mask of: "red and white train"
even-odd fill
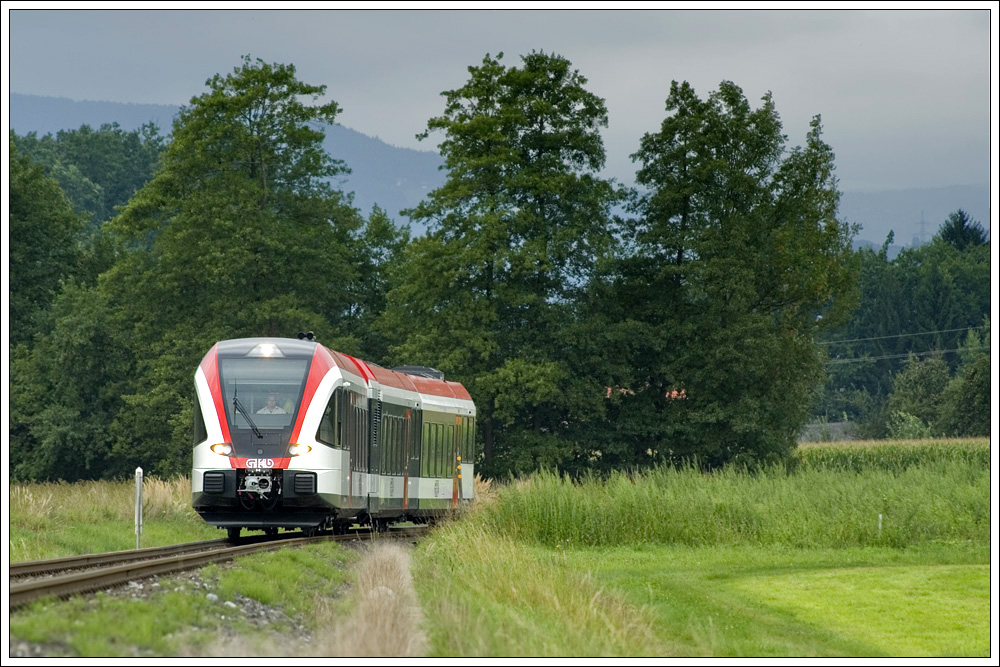
[[[226,529],[231,540],[239,537],[242,528],[274,534],[281,528],[344,530],[356,522],[382,528],[397,520],[428,521],[473,498],[476,407],[462,384],[445,381],[438,371],[414,366],[389,370],[331,350],[300,334],[300,339],[254,338],[220,341],[205,356],[195,374],[196,389],[192,489],[194,510],[208,523]]]

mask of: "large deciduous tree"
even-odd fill
[[[253,61],[247,56],[231,74],[208,79],[208,90],[180,111],[160,171],[109,224],[133,249],[99,280],[114,310],[122,344],[135,354],[135,380],[114,425],[115,453],[125,471],[143,459],[157,462],[152,472],[179,472],[189,465],[187,447],[190,425],[191,373],[206,350],[219,338],[293,335],[300,330],[313,329],[323,342],[354,351],[356,340],[347,336],[356,266],[355,237],[362,223],[359,214],[329,182],[347,168],[322,150],[323,126],[333,123],[340,110],[335,102],[314,105],[326,90],[297,80],[294,66]]]
[[[428,235],[411,243],[395,280],[382,326],[402,343],[393,349],[397,360],[434,366],[466,384],[478,404],[487,472],[522,470],[563,461],[571,446],[560,433],[583,404],[574,391],[565,331],[574,318],[574,305],[590,279],[597,259],[607,254],[613,243],[609,209],[620,197],[613,183],[597,177],[606,157],[599,130],[608,124],[605,102],[585,88],[587,81],[563,56],[533,52],[522,57],[521,66],[505,66],[501,53],[469,68],[470,77],[462,87],[445,92],[445,113],[429,120],[424,137],[442,132],[441,151],[449,179],[408,215],[428,222]]]
[[[673,82],[666,103],[668,115],[657,132],[645,134],[634,157],[640,165],[636,180],[646,189],[636,202],[630,235],[635,249],[623,261],[610,308],[616,308],[617,334],[629,361],[608,399],[615,429],[593,448],[608,465],[642,465],[697,457],[705,465],[780,458],[794,446],[796,436],[807,417],[813,390],[823,378],[823,356],[813,340],[820,328],[842,320],[853,302],[852,230],[837,219],[838,194],[832,149],[822,140],[819,116],[813,120],[804,145],[788,150],[781,123],[770,93],[753,109],[737,85],[725,80],[707,99],[700,99],[689,84]]]

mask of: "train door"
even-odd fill
[[[423,410],[417,409],[412,411],[411,417],[407,421],[407,429],[405,463],[405,473],[403,507],[408,510],[414,510],[419,509],[419,485],[421,466],[421,456],[423,425]]]
[[[383,407],[380,390],[374,382],[370,382],[373,396],[369,400],[369,430],[366,479],[368,483],[365,491],[366,497],[366,507],[369,512],[378,512],[381,481],[381,475],[384,469],[382,437],[382,415]]]

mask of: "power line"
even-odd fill
[[[979,326],[960,328],[954,329],[902,334],[876,337],[817,342],[817,344],[824,345],[879,340],[927,335],[939,334],[982,329],[987,328],[983,325]]]
[[[911,355],[918,357],[939,354],[961,352],[966,351],[989,350],[989,346],[972,347],[943,350],[933,350],[919,353],[911,352],[911,353],[887,355],[874,357],[843,359],[834,359],[826,362],[827,365],[851,363],[859,363],[876,361],[892,359],[907,358]]]

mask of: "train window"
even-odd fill
[[[443,426],[439,424],[435,424],[434,429],[433,462],[433,476],[437,477],[441,477],[441,453],[443,449]]]
[[[228,419],[231,431],[252,431],[251,419],[262,430],[289,428],[294,421],[309,368],[309,361],[302,359],[252,359],[223,357],[219,359],[220,369],[220,381]],[[244,412],[250,420],[243,418]]]
[[[462,458],[463,462],[474,463],[475,420],[475,417],[468,417],[463,419],[465,426],[465,432],[464,436]]]
[[[196,445],[203,442],[207,439],[207,430],[199,399],[196,392],[194,401],[193,420],[193,444]]]
[[[427,454],[429,438],[429,422],[424,422],[421,435],[420,466],[419,476],[423,477],[427,477]]]
[[[456,430],[454,425],[447,425],[446,431],[445,445],[442,460],[442,476],[447,477],[452,477],[454,473],[455,455],[455,442]]]
[[[394,431],[393,418],[387,415],[384,419],[384,439],[385,447],[381,457],[383,462],[383,468],[381,472],[385,474],[394,474],[393,460],[394,452]]]
[[[337,408],[338,400],[338,389],[331,397],[326,407],[315,437],[318,441],[333,447],[339,447],[338,434],[338,430],[335,426],[338,414]]]

